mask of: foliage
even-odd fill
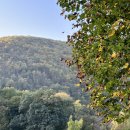
[[[118,124],[115,122],[113,123],[112,128],[111,130],[130,130],[130,118],[124,122],[120,124]]]
[[[86,102],[90,101],[88,100],[84,101],[86,97],[88,99],[88,95],[84,94],[83,93],[79,88],[74,86],[75,83],[79,81],[74,77],[74,73],[72,70],[72,68],[68,68],[61,59],[62,58],[67,57],[71,57],[71,50],[70,48],[66,46],[65,42],[48,39],[36,37],[26,36],[9,36],[7,37],[1,37],[0,40],[0,88],[9,87],[14,87],[20,90],[24,90],[28,89],[33,90],[40,88],[48,88],[48,87],[56,90],[57,92],[61,90],[62,91],[66,92],[70,95],[76,100],[82,97],[82,101]]]
[[[0,106],[0,130],[6,130],[6,127],[8,123],[8,120],[6,116],[7,108],[3,106]]]
[[[41,92],[41,90],[40,90],[36,93],[35,98],[35,100],[30,104],[29,109],[27,113],[27,118],[29,126],[29,127],[26,128],[29,130],[41,129],[41,127],[46,128],[51,127],[55,130],[60,130],[65,128],[66,126],[66,122],[68,121],[69,117],[69,115],[73,113],[73,107],[72,102],[73,100],[69,98],[65,100],[62,100],[62,98],[57,96],[57,98],[55,95],[53,91],[51,90]]]
[[[106,0],[62,0],[58,0],[58,3],[62,9],[61,15],[65,15],[65,19],[66,18],[71,21],[74,20],[73,28],[77,28],[77,31],[72,36],[68,36],[68,44],[73,47],[73,58],[71,62],[70,60],[70,65],[76,64],[78,69],[77,77],[81,79],[82,84],[85,84],[84,90],[91,92],[91,107],[96,108],[97,114],[102,116],[104,122],[108,122],[112,120],[122,122],[130,116],[130,56],[130,4],[129,0],[120,0],[116,1],[110,0],[106,1]]]
[[[66,65],[61,61],[61,58],[67,57],[71,57],[71,49],[66,46],[65,42],[48,39],[36,37],[16,36],[10,36],[8,37],[1,37],[0,40],[0,76],[1,78],[0,83],[0,87],[8,86],[9,87],[11,86],[21,90],[28,89],[35,89],[40,88],[44,86],[50,86],[58,83],[61,86],[73,86],[74,82],[75,84],[76,78],[74,78],[74,74],[71,69],[68,69]]]
[[[73,118],[75,119],[73,120],[78,120],[82,119],[83,121],[82,127],[81,130],[110,130],[111,126],[110,125],[108,126],[104,124],[105,125],[100,125],[99,121],[101,117],[99,117],[95,116],[95,112],[91,109],[87,108],[85,104],[81,104],[80,100],[76,100],[74,103],[75,108],[75,112]]]
[[[0,129],[3,130],[39,130],[43,129],[54,130],[62,130],[66,128],[68,120],[70,115],[73,115],[74,109],[73,103],[73,99],[68,95],[64,93],[68,98],[65,99],[58,95],[60,95],[61,94],[57,94],[51,89],[45,89],[47,90],[40,89],[36,91],[19,91],[12,88],[3,88],[5,89],[0,89],[0,100],[2,100],[2,102],[0,102]],[[11,92],[15,93],[11,96],[5,96],[9,94],[9,92]],[[2,95],[4,92],[5,97]]]
[[[26,90],[24,91],[17,90],[13,88],[2,88],[4,89],[0,89],[0,130],[39,130],[43,129],[50,130],[66,130],[67,128],[67,122],[70,122],[69,125],[68,129],[71,129],[72,127],[81,128],[81,130],[108,130],[110,129],[105,129],[105,127],[103,126],[104,129],[102,129],[98,123],[97,117],[95,116],[94,111],[90,110],[83,105],[79,100],[75,100],[65,92],[57,92],[54,90],[47,88],[49,89],[41,89],[33,91]],[[72,119],[69,120],[70,115],[72,115],[73,119],[71,120]]]
[[[72,117],[71,115],[68,123],[68,129],[66,130],[81,130],[83,123],[83,119],[78,120],[80,121],[76,120],[74,121],[73,122]]]

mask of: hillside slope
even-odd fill
[[[9,86],[13,86],[19,89],[30,89],[39,88],[43,86],[51,86],[57,84],[61,85],[62,86],[70,86],[74,84],[76,80],[74,74],[73,74],[71,69],[70,69],[62,62],[59,60],[63,57],[70,57],[71,51],[69,47],[65,44],[65,42],[42,38],[34,37],[28,36],[30,37],[22,36],[11,36],[7,37],[4,37],[0,38],[0,87]]]

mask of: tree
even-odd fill
[[[58,4],[62,9],[61,15],[64,15],[68,20],[72,21],[74,20],[73,28],[78,30],[72,35],[68,35],[68,39],[67,43],[73,47],[73,57],[72,61],[70,60],[65,60],[69,66],[74,64],[78,67],[77,77],[81,79],[82,84],[85,84],[83,90],[91,92],[91,102],[90,106],[96,109],[98,115],[101,115],[104,122],[108,122],[112,120],[119,122],[122,122],[130,116],[130,55],[130,4],[129,0],[121,0],[117,1],[109,0],[65,0],[58,0]]]
[[[9,122],[6,116],[7,108],[7,107],[0,105],[0,129],[3,130],[7,130],[7,125]],[[1,104],[1,100],[0,102]]]
[[[77,120],[73,121],[72,118],[72,117],[71,115],[68,123],[68,129],[66,130],[81,130],[83,123],[82,117],[79,121]]]
[[[45,89],[47,90],[42,89],[35,91],[27,91],[29,90],[21,91],[17,90],[11,87],[10,88],[6,87],[8,88],[0,89],[0,130],[24,130],[43,129],[45,128],[50,130],[51,129],[57,129],[57,127],[63,128],[66,127],[70,114],[73,114],[74,109],[73,105],[73,101],[71,97],[65,93],[55,93],[53,90],[49,89]],[[63,100],[63,96],[65,96],[64,98]]]
[[[44,91],[46,90],[42,91],[40,90],[39,92],[38,90],[35,98],[35,102],[34,100],[30,105],[30,107],[27,114],[28,125],[27,130],[39,129],[46,129],[51,130],[49,129],[56,130],[60,130],[65,129],[66,126],[69,119],[70,114],[73,114],[74,109],[72,100],[73,101],[71,97],[67,94],[63,92],[57,93],[55,94],[52,90]]]

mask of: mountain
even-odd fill
[[[66,57],[67,58],[71,56],[71,48],[67,46],[65,42],[48,39],[36,37],[26,36],[9,36],[7,37],[1,37],[0,40],[0,87],[9,86],[14,86],[15,88],[22,89],[30,89],[39,88],[45,86],[51,86],[57,84],[61,85],[62,86],[68,86],[72,85],[73,86],[76,81],[75,76],[72,70],[66,66],[64,62],[61,61],[61,57],[62,58]]]

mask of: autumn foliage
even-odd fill
[[[70,36],[69,35],[67,43],[73,47],[73,58],[71,63],[77,65],[79,78],[81,79],[83,84],[86,84],[83,89],[91,93],[91,102],[90,106],[96,109],[98,115],[102,116],[103,122],[108,122],[113,120],[115,121],[122,122],[126,119],[130,117],[130,0],[115,0],[117,1],[109,0],[92,0],[88,1],[84,0],[58,0],[58,4],[62,9],[61,15],[64,15],[66,19],[71,20],[69,21],[74,21],[73,28],[77,28],[77,32]]]

